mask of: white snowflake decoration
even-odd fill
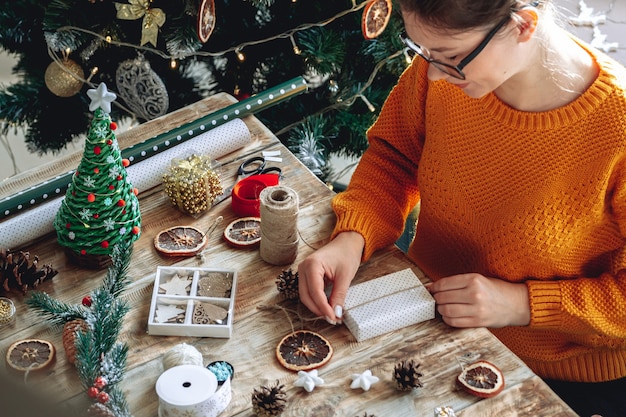
[[[103,222],[103,224],[105,228],[106,231],[110,231],[114,229],[115,225],[115,222],[111,219],[105,219]]]
[[[114,166],[110,168],[109,173],[109,177],[112,178],[117,178],[120,174],[121,171],[119,166]]]
[[[83,221],[86,221],[90,219],[92,215],[90,210],[87,208],[83,208],[79,213],[79,215]]]
[[[95,187],[95,180],[91,177],[89,176],[85,178],[83,184],[86,187],[91,188]]]

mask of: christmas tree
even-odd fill
[[[287,103],[281,103],[256,115],[316,173],[323,177],[329,174],[326,160],[331,153],[352,157],[359,157],[366,147],[365,130],[372,123],[389,91],[406,65],[406,52],[397,36],[401,26],[398,9],[391,7],[391,0],[329,0],[321,2],[289,0],[25,0],[6,4],[0,11],[0,48],[17,55],[18,63],[14,69],[21,82],[0,89],[0,135],[13,126],[27,127],[26,140],[33,152],[54,152],[84,133],[88,119],[83,91],[104,81],[119,97],[111,113],[114,120],[143,122],[218,92],[227,92],[238,98],[250,96],[297,76],[303,75],[309,83],[309,93]]]
[[[109,114],[111,110],[111,102],[116,98],[115,94],[108,92],[105,84],[101,83],[97,89],[90,89],[87,93],[92,100],[89,109],[95,113],[89,128],[82,159],[72,178],[64,199],[54,221],[59,243],[68,250],[70,257],[85,266],[103,266],[109,264],[109,257],[115,245],[136,240],[140,234],[140,215],[136,189],[130,184],[125,167],[129,163],[122,160],[116,137],[113,131],[116,127]]]

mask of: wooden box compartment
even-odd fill
[[[148,333],[152,335],[181,336],[228,338],[232,335],[232,328],[237,279],[237,271],[220,269],[193,267],[168,267],[158,266],[156,273],[148,321]]]

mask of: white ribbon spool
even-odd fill
[[[159,398],[159,406],[158,413],[159,417],[216,417],[226,408],[231,399],[230,378],[218,389],[217,377],[210,371],[202,366],[192,365],[180,365],[171,368],[161,374],[156,383],[156,391]]]

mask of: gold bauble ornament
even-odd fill
[[[84,76],[84,72],[80,65],[70,59],[66,59],[60,65],[57,61],[53,61],[48,67],[45,72],[45,84],[52,93],[60,97],[70,97],[78,93],[82,88]]]

